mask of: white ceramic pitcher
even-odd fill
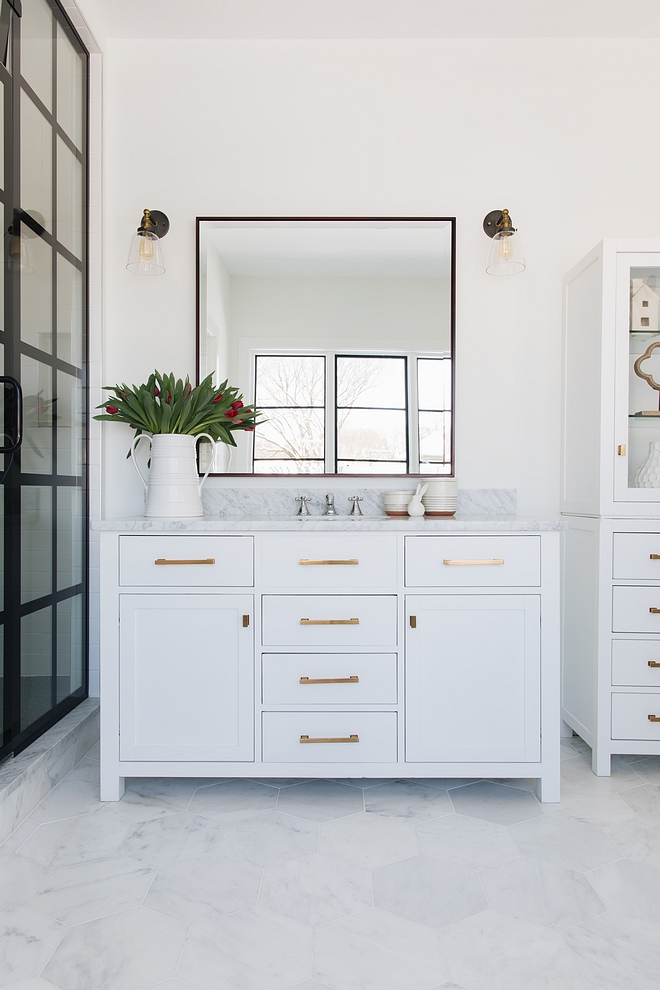
[[[200,482],[196,464],[196,441],[202,437],[208,439],[215,449],[215,441],[207,434],[192,435],[180,434],[157,434],[152,437],[141,433],[131,443],[131,457],[147,493],[145,518],[164,519],[182,519],[201,518],[203,514],[201,491],[213,463],[212,457],[209,467]],[[141,439],[149,440],[151,448],[151,465],[147,481],[136,460],[135,453],[138,444]]]

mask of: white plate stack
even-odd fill
[[[454,515],[457,509],[457,499],[458,491],[456,479],[423,481],[429,486],[421,499],[425,509],[425,514],[429,516],[447,516]]]
[[[408,505],[414,494],[414,489],[407,491],[391,491],[383,493],[384,506],[386,514],[393,516],[407,516]]]

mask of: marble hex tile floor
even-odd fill
[[[660,758],[616,757],[611,778],[594,777],[585,744],[575,738],[563,741],[563,795],[560,805],[539,805],[529,781],[264,780],[134,780],[119,803],[101,804],[98,798],[98,763],[87,756],[0,847],[0,988],[20,990],[658,990],[660,964]]]

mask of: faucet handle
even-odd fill
[[[353,503],[350,515],[361,516],[362,514],[361,509],[359,504],[364,498],[357,496],[350,496],[347,500]]]
[[[329,493],[325,495],[326,500],[325,515],[336,515],[336,512],[334,504],[334,494]]]
[[[307,506],[307,502],[311,501],[311,497],[305,496],[300,496],[295,498],[295,501],[301,502],[297,515],[307,516],[310,514]]]

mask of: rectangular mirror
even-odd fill
[[[218,444],[212,473],[271,475],[453,475],[454,451],[453,384],[454,380],[455,218],[393,219],[289,219],[197,218],[197,382],[212,373],[216,384],[227,380],[243,392],[245,404],[261,409],[265,421],[253,433],[233,432],[237,448]],[[201,467],[209,466],[210,444],[200,445]]]

